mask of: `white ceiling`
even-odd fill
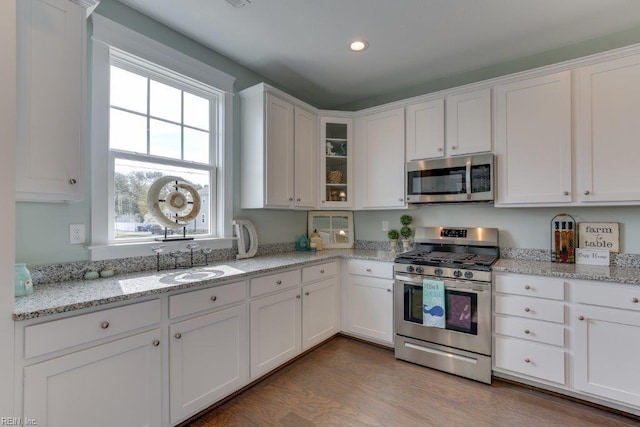
[[[234,8],[224,0],[119,0],[124,3],[272,80],[295,95],[323,108],[334,107],[421,84],[450,75],[473,70],[580,42],[640,25],[640,0],[253,0],[242,8]],[[369,50],[357,54],[347,51],[348,42],[361,36],[370,42]]]

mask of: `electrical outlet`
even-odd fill
[[[81,244],[85,243],[85,224],[70,224],[70,244]]]
[[[389,230],[389,222],[387,221],[382,221],[382,231],[386,231],[385,232]]]

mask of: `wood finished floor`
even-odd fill
[[[550,426],[640,426],[635,420],[575,402],[497,380],[490,386],[397,360],[393,352],[343,337],[337,337],[221,406],[189,424],[193,427],[224,426],[294,426],[298,427],[331,426],[523,426],[545,427]]]

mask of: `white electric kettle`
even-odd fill
[[[236,257],[238,259],[249,258],[255,256],[257,252],[258,244],[257,232],[254,225],[249,220],[233,220],[232,223],[235,228],[235,232],[237,239],[238,253]],[[246,237],[247,235],[250,241],[246,242]]]

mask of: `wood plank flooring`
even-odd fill
[[[344,337],[337,337],[226,403],[189,424],[194,427],[225,426],[290,426],[303,427],[326,426],[533,426],[640,426],[636,420],[540,392],[497,380],[490,386],[394,359],[393,352]]]

